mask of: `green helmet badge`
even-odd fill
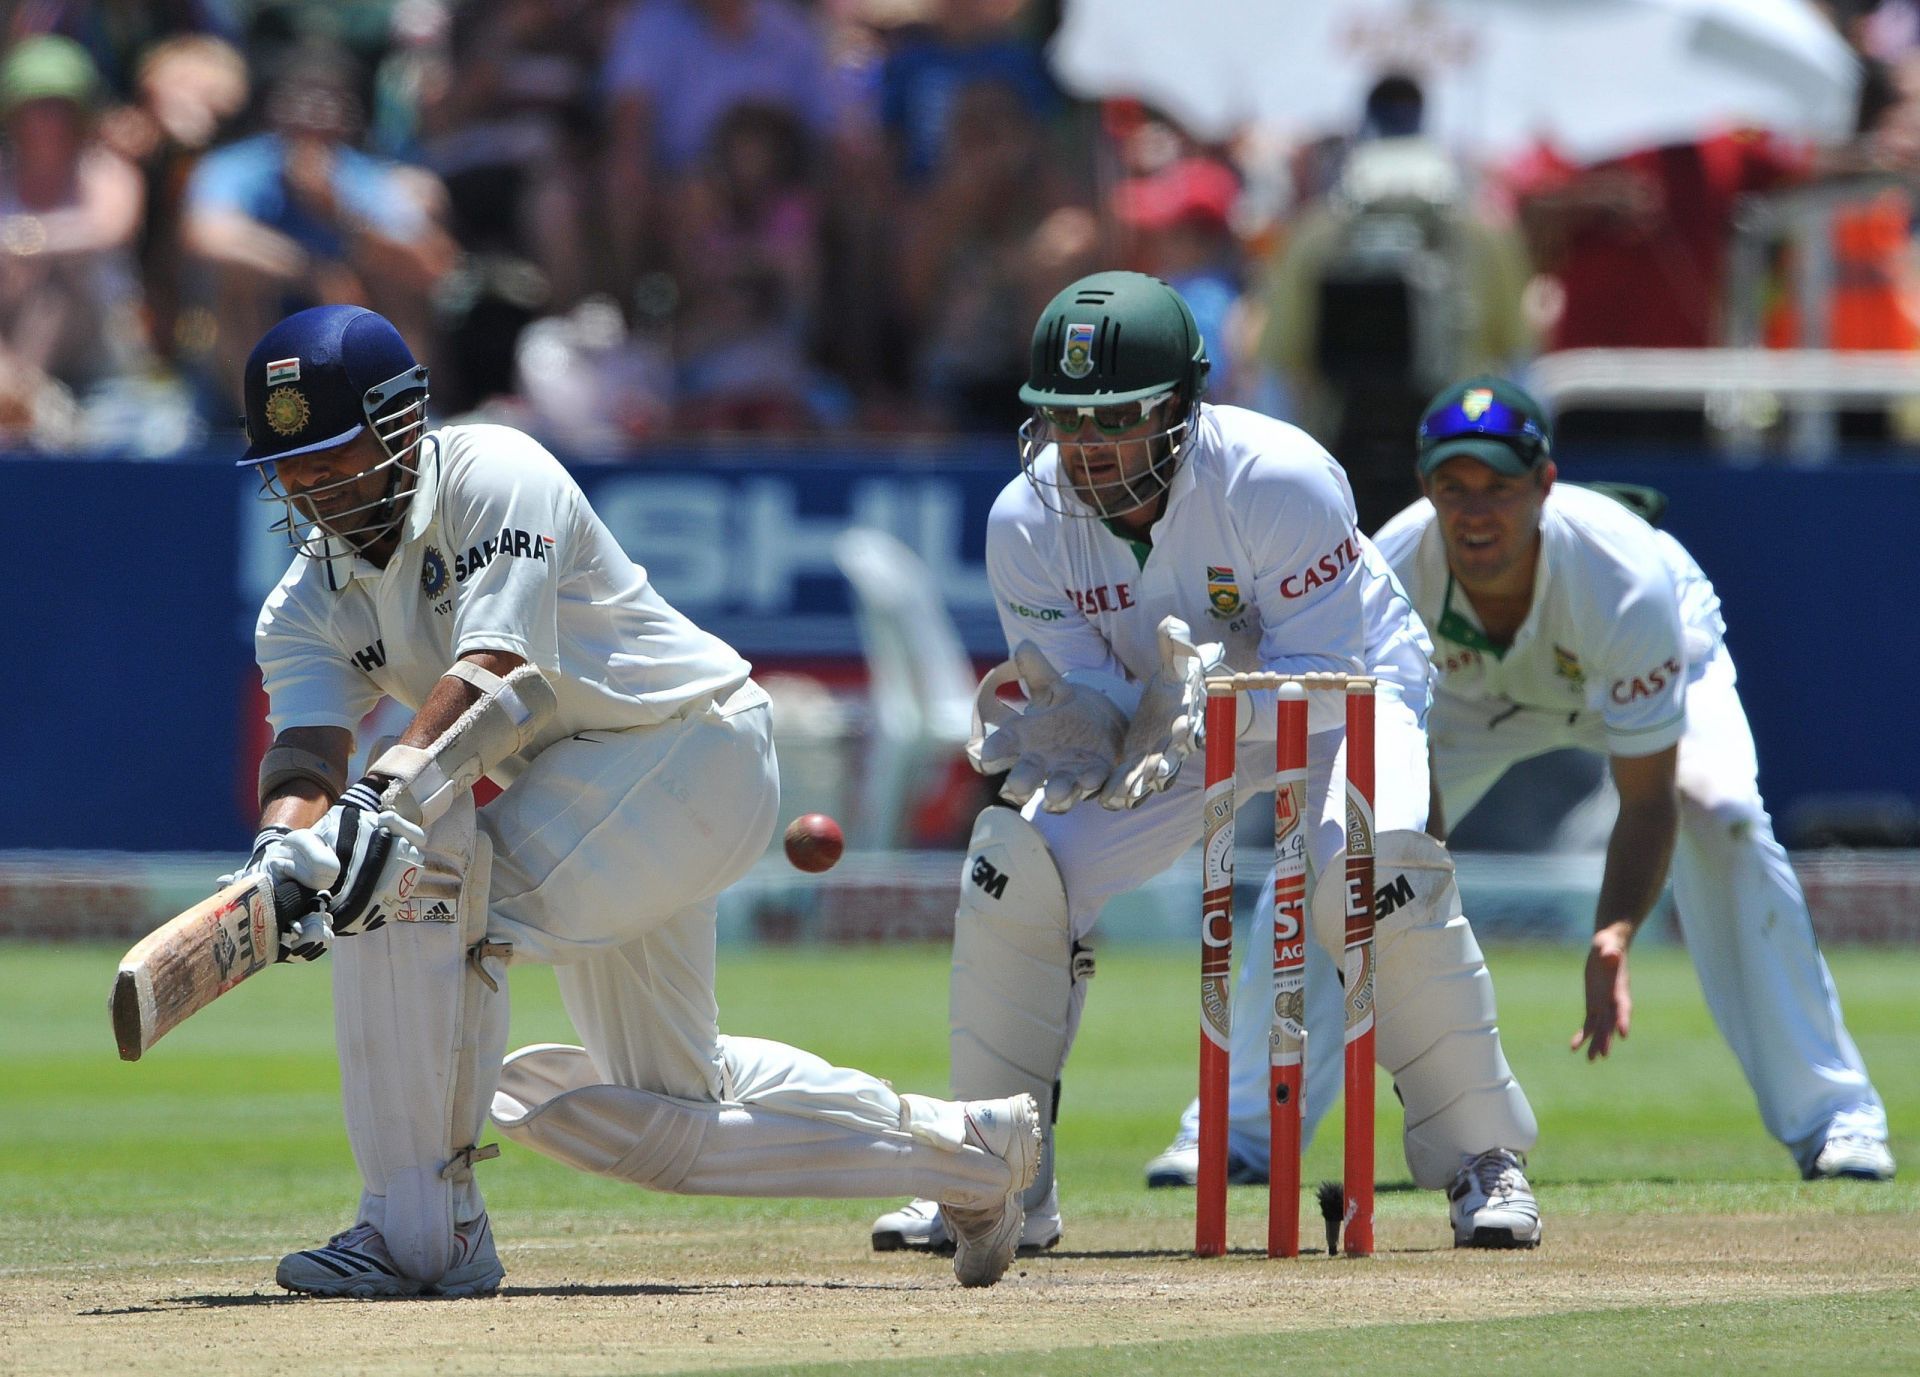
[[[1094,368],[1092,354],[1096,327],[1092,324],[1075,324],[1067,324],[1064,347],[1060,363],[1061,372],[1071,379],[1082,379],[1088,376]]]

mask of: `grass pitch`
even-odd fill
[[[1378,1259],[1264,1261],[1264,1189],[1233,1191],[1230,1258],[1191,1260],[1191,1193],[1143,1190],[1140,1166],[1165,1143],[1196,1076],[1195,962],[1184,948],[1104,951],[1066,1083],[1059,1143],[1067,1240],[987,1293],[959,1292],[942,1261],[867,1252],[866,1225],[883,1202],[729,1201],[662,1197],[575,1173],[512,1146],[482,1170],[509,1275],[498,1300],[380,1305],[288,1299],[270,1281],[279,1253],[316,1242],[346,1223],[359,1187],[340,1126],[325,969],[272,969],[173,1033],[138,1065],[117,1061],[104,1007],[117,949],[0,946],[0,1372],[313,1371],[487,1372],[824,1371],[885,1363],[889,1371],[968,1372],[1011,1364],[1034,1372],[1334,1372],[1359,1366],[1413,1372],[1782,1370],[1915,1371],[1910,1339],[1920,1306],[1913,1252],[1920,1195],[1913,1184],[1804,1183],[1762,1128],[1738,1068],[1712,1028],[1683,952],[1649,945],[1636,952],[1634,1034],[1608,1062],[1591,1066],[1565,1049],[1579,1015],[1579,951],[1514,947],[1492,953],[1508,1053],[1543,1125],[1530,1169],[1548,1225],[1542,1250],[1504,1256],[1453,1252],[1439,1196],[1403,1189],[1397,1111],[1382,1077]],[[727,1031],[782,1038],[913,1089],[940,1090],[945,1079],[944,950],[723,951],[720,996]],[[1853,1033],[1890,1108],[1898,1157],[1920,1167],[1920,1049],[1912,1006],[1920,953],[1843,949],[1828,954]],[[571,1039],[548,972],[514,974],[514,1042]],[[1338,1174],[1338,1114],[1306,1162],[1308,1181]]]

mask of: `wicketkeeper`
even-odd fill
[[[245,365],[248,451],[298,553],[260,612],[256,645],[276,737],[261,767],[262,830],[249,863],[325,893],[325,920],[282,939],[310,959],[330,944],[346,1127],[364,1186],[346,1231],[280,1262],[280,1285],[323,1296],[490,1293],[503,1275],[474,1167],[499,1151],[481,1140],[488,1110],[507,1137],[571,1165],[658,1190],[697,1194],[866,1197],[909,1191],[941,1200],[962,1284],[991,1285],[1011,1261],[1040,1147],[1035,1104],[1022,1094],[964,1104],[895,1092],[884,1082],[779,1043],[720,1035],[714,992],[716,896],[766,850],[779,802],[768,700],[740,655],[669,606],[612,537],[562,466],[525,434],[489,424],[426,428],[428,373],[386,319],[356,307],[321,307],[288,317],[262,339]],[[508,965],[549,962],[583,1046],[531,1045],[505,1058]],[[346,773],[359,723],[384,694],[414,710],[409,727],[350,785]],[[477,812],[471,786],[484,774],[505,791]]]
[[[1052,300],[1035,328],[1024,401],[1035,409],[1020,435],[1023,474],[1005,487],[990,516],[986,563],[1013,661],[983,684],[975,762],[984,772],[1009,771],[1003,794],[1017,808],[989,807],[977,818],[963,872],[950,987],[952,1087],[961,1095],[1029,1094],[1045,1108],[1047,1150],[1025,1201],[1024,1248],[1051,1248],[1063,1231],[1050,1148],[1061,1077],[1094,971],[1091,934],[1103,903],[1164,871],[1202,836],[1203,761],[1195,759],[1208,669],[1377,675],[1377,885],[1409,896],[1378,922],[1376,1050],[1404,1101],[1406,1158],[1420,1187],[1449,1191],[1456,1242],[1531,1246],[1541,1226],[1521,1160],[1536,1138],[1534,1116],[1501,1051],[1490,979],[1460,904],[1447,851],[1427,835],[1428,639],[1383,560],[1356,528],[1352,499],[1340,467],[1301,430],[1248,411],[1203,402],[1208,356],[1190,309],[1168,284],[1136,273],[1106,272],[1077,281]],[[1319,876],[1344,871],[1343,705],[1324,701],[1310,716],[1309,858]],[[1243,696],[1237,790],[1272,790],[1275,693]],[[875,1221],[875,1248],[941,1247],[950,1237],[932,1201],[916,1201]],[[1342,885],[1319,885],[1311,919],[1317,941],[1335,953],[1344,945]],[[1023,715],[1003,709],[993,692],[1017,673],[1029,700]]]

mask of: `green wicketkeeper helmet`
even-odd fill
[[[1210,367],[1203,338],[1191,309],[1177,291],[1160,279],[1134,272],[1107,271],[1080,279],[1058,294],[1043,311],[1032,336],[1028,381],[1019,390],[1020,399],[1035,410],[1020,430],[1022,469],[1046,506],[1065,515],[1110,517],[1136,510],[1164,492],[1196,432],[1194,424]],[[1102,436],[1128,438],[1106,442],[1125,454],[1119,474],[1106,482],[1070,481],[1057,460],[1048,460],[1056,437],[1077,434],[1086,417]],[[1133,434],[1162,407],[1161,428],[1149,434]],[[1177,395],[1177,412],[1166,403]]]
[[[1054,297],[1042,313],[1033,333],[1027,383],[1020,390],[1020,400],[1030,405],[1112,405],[1151,398],[1178,389],[1190,407],[1199,402],[1210,366],[1204,341],[1191,309],[1175,289],[1161,279],[1129,271],[1107,271],[1081,278]]]

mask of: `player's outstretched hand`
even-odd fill
[[[1615,1035],[1623,1041],[1628,1037],[1632,1005],[1626,956],[1633,931],[1629,925],[1617,923],[1597,930],[1592,941],[1585,967],[1585,1023],[1571,1038],[1570,1050],[1577,1051],[1585,1044],[1589,1061],[1608,1056]]]
[[[1219,646],[1195,647],[1189,627],[1182,619],[1169,615],[1158,627],[1160,665],[1146,686],[1139,705],[1127,727],[1118,760],[1100,799],[1104,807],[1115,810],[1135,807],[1151,793],[1161,792],[1172,782],[1188,756],[1203,742],[1206,697],[1205,678],[1208,662],[1219,660]]]
[[[1016,648],[1014,658],[991,671],[982,682],[976,698],[973,738],[967,756],[981,773],[1009,772],[1001,795],[1018,807],[1040,792],[1047,812],[1061,813],[1100,790],[1113,770],[1126,726],[1126,713],[1100,690],[1064,679],[1036,644],[1024,641]],[[1030,702],[1023,713],[998,700],[998,689],[1017,677],[1024,682]]]

